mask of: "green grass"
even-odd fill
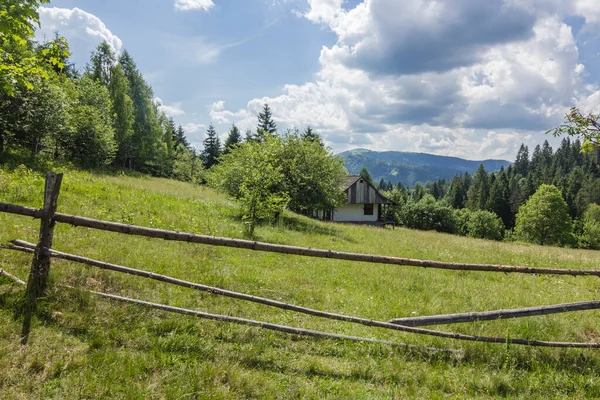
[[[371,398],[558,397],[579,398],[600,397],[600,350],[549,349],[463,342],[377,329],[325,320],[60,261],[53,260],[49,293],[41,302],[28,347],[18,346],[21,320],[17,317],[22,288],[0,277],[0,398],[220,399],[239,398]],[[597,278],[537,276],[432,270],[283,255],[158,240],[57,225],[53,242],[56,249],[140,269],[323,310],[382,320],[403,316],[487,310],[597,299],[600,289]],[[59,212],[134,224],[204,234],[244,238],[244,231],[236,204],[209,189],[164,179],[106,176],[70,171],[66,172],[59,201]],[[258,227],[256,240],[319,248],[448,261],[492,263],[563,268],[599,268],[600,252],[485,241],[429,232],[384,229],[323,223],[288,213],[278,225]],[[63,284],[206,311],[337,333],[464,350],[462,358],[376,345],[306,338],[237,325],[207,321],[114,302],[64,288]],[[598,341],[600,312],[587,312],[436,327],[445,330],[481,335],[563,341]],[[0,201],[41,207],[43,177],[21,169],[14,172],[0,171]],[[17,237],[36,243],[39,221],[0,213],[0,243]],[[26,279],[31,259],[29,255],[0,250],[0,267]]]

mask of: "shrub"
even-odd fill
[[[471,237],[492,240],[502,240],[504,236],[505,227],[502,221],[495,213],[489,211],[479,210],[471,213],[467,225],[467,235]]]
[[[456,232],[457,221],[453,209],[436,201],[431,195],[425,195],[422,199],[415,203],[408,203],[403,212],[403,224],[409,228],[423,230],[434,230],[439,232],[452,233]]]
[[[585,212],[582,221],[582,228],[583,232],[579,238],[579,247],[600,250],[600,206],[592,203]]]
[[[456,221],[456,233],[464,236],[492,240],[502,240],[505,233],[505,227],[500,218],[493,212],[481,210],[475,211],[468,209],[454,210]]]

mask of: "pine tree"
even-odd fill
[[[387,190],[387,185],[384,179],[382,177],[377,187],[377,189],[381,191],[382,190]]]
[[[245,133],[245,136],[244,141],[248,143],[251,142],[252,142],[257,139],[256,135],[252,133],[252,131],[251,129],[247,129]]]
[[[105,40],[97,46],[96,50],[92,52],[90,63],[87,68],[88,72],[91,76],[92,79],[99,82],[106,87],[109,87],[112,69],[116,61],[115,55],[109,44]]]
[[[418,182],[417,182],[413,188],[411,192],[411,197],[413,201],[415,203],[421,200],[425,195],[426,194],[424,189],[422,185]]]
[[[441,185],[439,181],[435,181],[437,182],[434,182],[431,189],[431,193],[433,197],[437,200],[438,200],[442,197],[443,193],[441,187]]]
[[[474,210],[485,210],[486,208],[487,199],[489,194],[489,188],[488,175],[482,163],[476,172],[473,177],[473,182],[468,192],[467,208]]]
[[[175,132],[174,139],[175,150],[178,152],[183,151],[187,149],[189,149],[190,145],[185,135],[185,131],[181,125],[178,125],[178,126]]]
[[[512,227],[512,214],[510,204],[510,194],[508,178],[503,168],[502,168],[494,181],[491,185],[490,190],[489,197],[487,201],[487,209],[493,212],[501,218],[506,227]]]
[[[515,174],[520,174],[524,176],[528,173],[529,169],[529,152],[528,148],[525,144],[521,144],[520,148],[517,154],[516,160],[514,164],[514,168],[513,170]]]
[[[223,150],[223,154],[227,154],[231,149],[242,141],[241,133],[235,124],[232,124],[232,126],[230,130],[227,138],[225,142]]]
[[[204,149],[202,153],[202,158],[204,163],[204,167],[207,169],[218,163],[218,158],[221,154],[221,148],[220,141],[216,132],[212,124],[210,124],[207,130],[206,134],[207,136],[205,140],[203,141]]]
[[[467,190],[464,184],[464,179],[460,175],[456,175],[451,183],[450,188],[446,197],[448,203],[452,208],[457,209],[461,209],[465,207],[467,199]]]
[[[265,103],[262,112],[259,113],[258,118],[257,137],[263,140],[268,135],[272,135],[276,134],[277,130],[276,125],[272,117],[271,109],[267,103]]]
[[[373,185],[374,185],[374,182],[372,177],[368,170],[364,165],[360,170],[359,175]]]
[[[318,142],[323,147],[323,143],[321,138],[313,129],[310,125],[309,125],[302,134],[301,136],[302,140],[314,142]]]

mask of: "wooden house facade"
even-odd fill
[[[342,206],[332,211],[317,211],[314,216],[320,219],[338,222],[371,223],[382,222],[383,207],[391,202],[387,198],[378,191],[376,187],[360,176],[349,176],[344,179],[342,184],[347,197],[346,203]]]

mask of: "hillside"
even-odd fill
[[[435,181],[442,179],[451,179],[458,173],[474,173],[482,163],[488,172],[499,170],[502,166],[507,167],[511,163],[503,160],[494,160],[472,161],[455,157],[441,156],[423,153],[399,152],[395,151],[377,152],[364,149],[356,149],[339,154],[344,159],[346,168],[351,174],[358,174],[363,166],[367,167],[376,183],[383,179],[387,182],[388,180],[395,184],[399,182],[410,187],[418,182]]]
[[[28,347],[19,346],[20,321],[14,318],[23,288],[0,276],[0,397],[11,399],[72,398],[214,398],[302,398],[325,399],[351,398],[544,397],[550,393],[559,397],[579,398],[600,397],[600,355],[597,350],[571,350],[455,341],[335,322],[128,276],[54,259],[49,293],[41,302]],[[144,270],[312,308],[385,321],[395,317],[489,310],[597,299],[597,279],[447,271],[312,258],[158,240],[59,225],[55,229],[55,249]],[[309,247],[446,261],[492,263],[561,268],[598,268],[600,252],[493,242],[399,228],[395,230],[325,223],[286,213],[279,225],[258,227],[256,240]],[[187,232],[242,238],[244,230],[235,204],[207,188],[164,179],[104,176],[67,170],[59,200],[59,212]],[[408,350],[379,344],[354,343],[301,337],[244,326],[204,320],[108,301],[60,285],[64,284],[193,309],[330,332],[462,350],[462,357]],[[479,335],[561,341],[598,341],[600,310],[575,313],[434,327],[440,330]],[[0,201],[40,207],[43,177],[23,170],[13,173],[0,170]],[[28,218],[0,213],[0,244],[17,237],[35,243],[40,222]],[[0,267],[26,280],[31,256],[0,249]]]

